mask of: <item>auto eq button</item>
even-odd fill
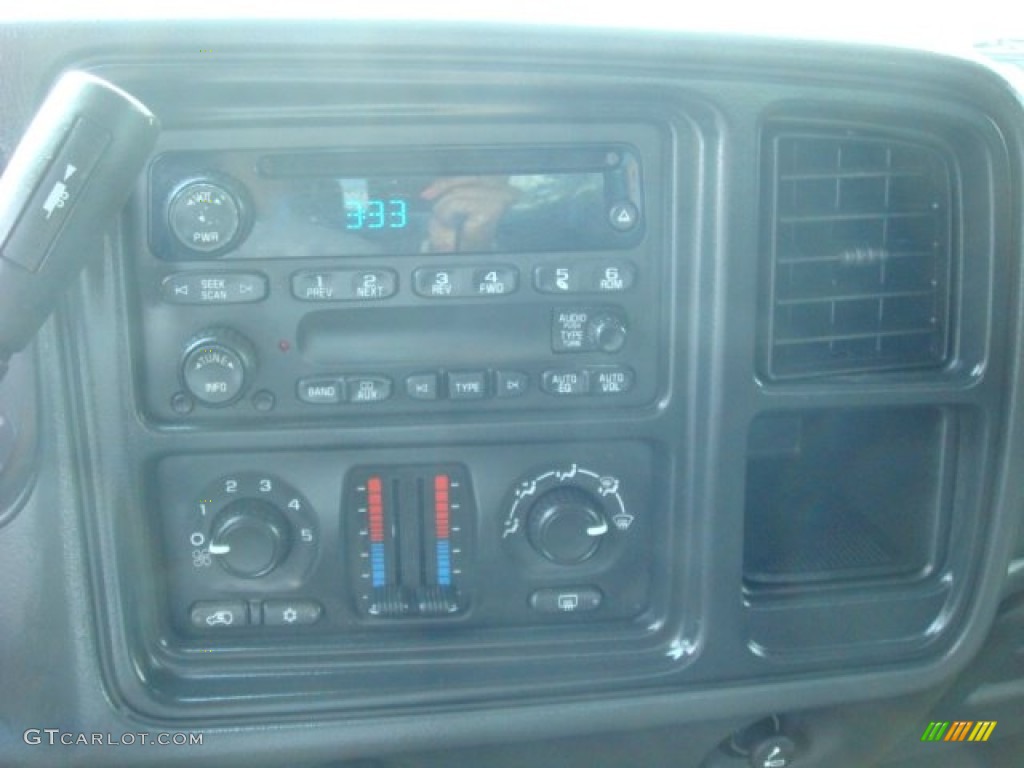
[[[542,376],[542,389],[549,394],[559,396],[576,396],[588,394],[590,390],[589,379],[586,370],[550,370],[544,372]]]

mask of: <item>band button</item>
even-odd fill
[[[305,403],[321,405],[337,404],[342,402],[345,396],[344,383],[337,378],[318,377],[314,378],[303,379],[298,382],[297,389],[298,398]]]

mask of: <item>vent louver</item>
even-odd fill
[[[952,235],[952,189],[949,164],[943,154],[929,146],[874,134],[780,131],[769,136],[770,224],[768,245],[771,261],[768,375],[777,378],[943,366],[948,353]]]

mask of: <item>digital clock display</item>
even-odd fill
[[[628,190],[611,188],[607,172],[565,172],[539,174],[422,176],[410,175],[321,178],[293,182],[297,188],[288,193],[293,208],[315,227],[340,232],[333,245],[345,255],[372,255],[378,253],[495,253],[525,251],[605,249],[637,221],[638,209],[629,202]],[[632,219],[624,229],[613,218],[616,207],[625,205]]]
[[[408,212],[408,204],[404,199],[396,198],[389,199],[347,200],[345,204],[345,211],[346,215],[345,228],[350,231],[377,230],[387,229],[396,230],[403,230],[409,225]]]

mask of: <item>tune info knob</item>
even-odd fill
[[[182,363],[182,377],[185,388],[200,402],[208,406],[224,406],[235,402],[245,391],[248,377],[255,366],[255,351],[252,343],[238,333],[226,328],[215,328],[206,330],[194,336],[187,346]]]
[[[242,578],[257,578],[270,572],[286,558],[291,548],[291,536],[290,525],[279,509],[271,503],[258,499],[240,499],[227,505],[215,521],[211,533],[209,551],[229,573]]]
[[[575,487],[561,487],[546,493],[535,503],[530,512],[527,531],[530,543],[539,553],[552,562],[564,565],[578,564],[590,558],[598,549],[602,539],[609,531],[609,527],[598,502],[587,492]]]

